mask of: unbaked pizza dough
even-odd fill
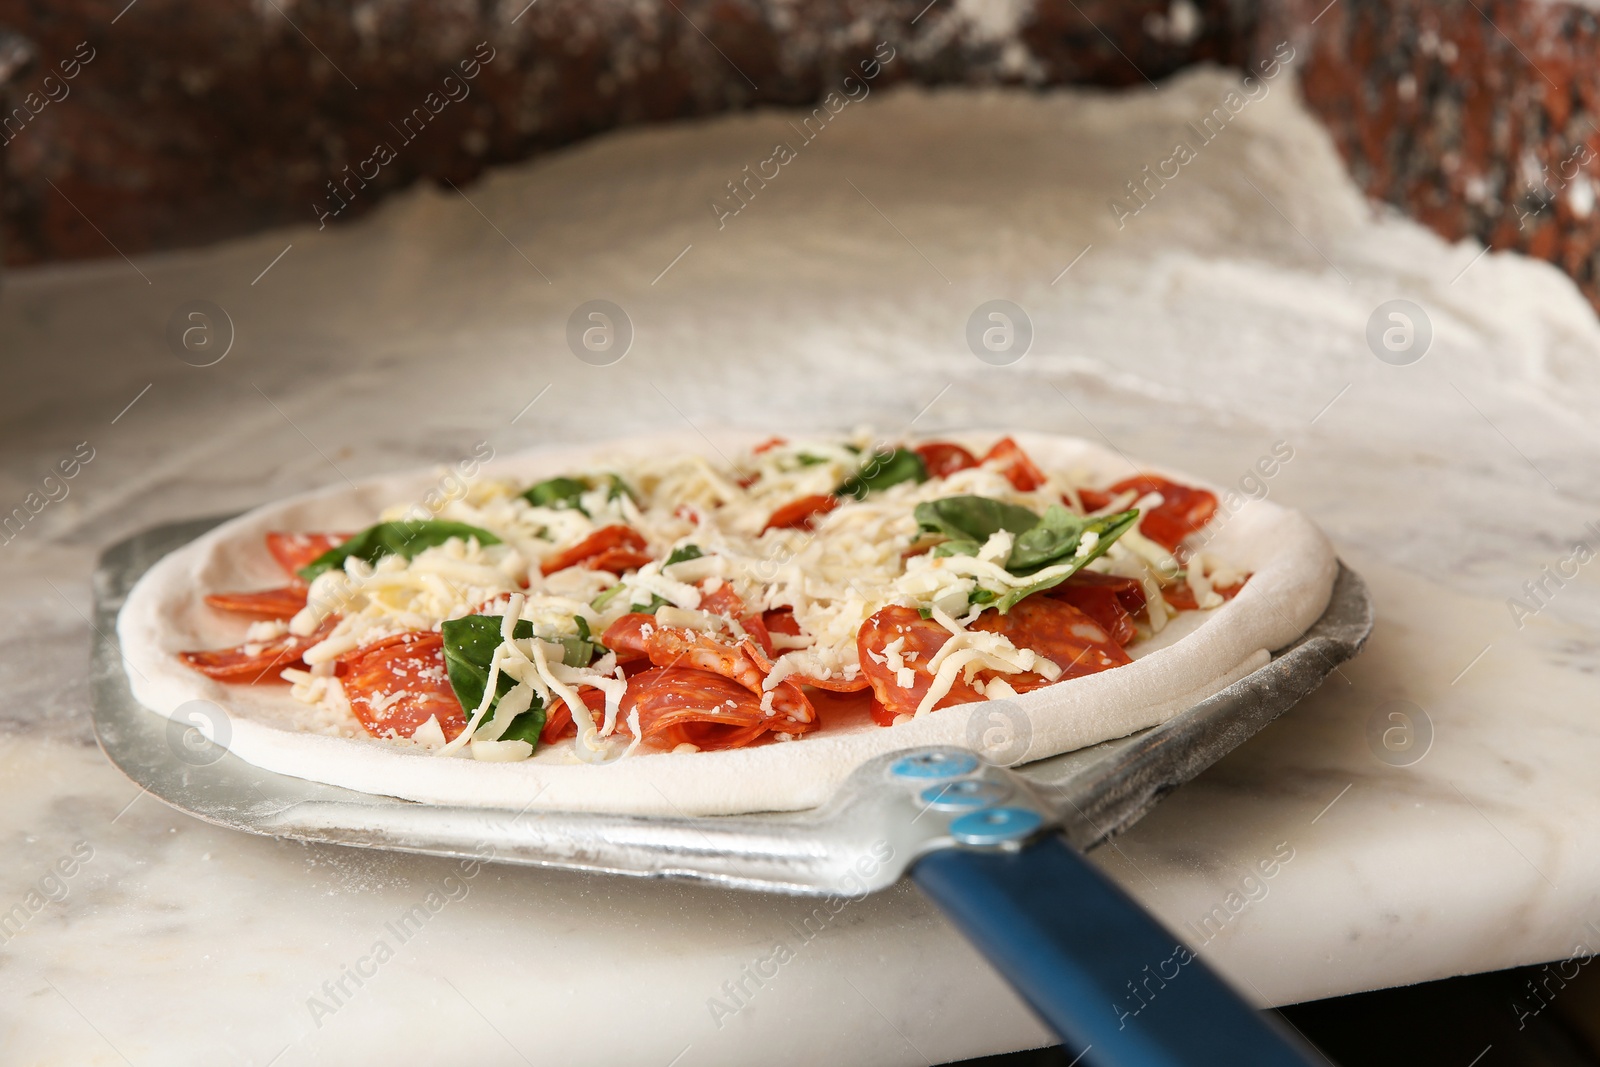
[[[439,483],[441,471],[431,469],[342,484],[254,509],[163,558],[135,585],[119,617],[118,632],[134,695],[146,708],[169,717],[191,700],[209,700],[227,711],[227,745],[236,756],[270,771],[365,792],[442,805],[663,815],[705,815],[804,809],[821,805],[857,765],[888,752],[925,745],[970,745],[974,716],[994,711],[992,702],[952,706],[893,727],[879,727],[867,719],[831,724],[799,740],[725,751],[677,753],[644,750],[603,766],[576,762],[568,741],[541,748],[533,758],[512,764],[441,756],[366,736],[355,721],[331,722],[329,713],[291,699],[286,686],[220,684],[188,668],[176,656],[181,651],[237,645],[247,625],[205,606],[204,594],[280,585],[284,576],[263,545],[266,532],[360,529],[374,522],[385,507],[418,499]],[[1236,597],[1215,610],[1181,613],[1160,635],[1129,647],[1132,664],[1038,689],[1007,701],[1022,712],[1025,763],[1157,726],[1268,662],[1270,651],[1291,644],[1322,614],[1339,567],[1331,545],[1315,524],[1298,512],[1263,500],[1246,502],[1232,515],[1220,508],[1206,551],[1253,575]],[[749,449],[761,437],[743,431],[633,438],[594,446],[547,449],[494,460],[478,476],[536,480],[604,465],[610,457],[692,451],[714,460]],[[1080,471],[1098,485],[1134,474],[1125,457],[1078,438],[1016,432],[1016,440],[1046,469]],[[1180,472],[1139,464],[1178,482],[1220,490]],[[1000,433],[945,436],[980,448]]]

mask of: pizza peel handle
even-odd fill
[[[929,852],[909,872],[915,883],[986,957],[1070,1048],[1098,1067],[1306,1067],[1314,1063],[1311,1050],[1241,998],[1128,896],[1057,835],[1049,834],[1018,850],[951,847]]]

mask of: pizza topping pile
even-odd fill
[[[522,760],[551,745],[584,762],[607,762],[646,747],[675,751],[715,750],[800,738],[862,712],[886,727],[956,704],[1004,698],[1132,662],[1126,647],[1162,629],[1177,612],[1215,608],[1240,590],[1246,576],[1185,545],[1216,513],[1215,496],[1147,473],[1098,489],[1065,472],[1045,472],[1009,437],[980,456],[951,441],[876,448],[865,436],[850,442],[763,442],[733,466],[690,455],[630,460],[613,471],[577,472],[528,486],[482,479],[434,507],[395,508],[357,534],[271,533],[266,545],[289,579],[274,589],[206,596],[216,610],[256,620],[239,648],[181,653],[189,666],[219,681],[247,684],[289,681],[293,697],[355,722],[369,735],[484,760]]]

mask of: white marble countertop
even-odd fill
[[[1106,437],[1123,450],[1235,485],[1281,440],[1294,451],[1266,488],[1317,518],[1373,590],[1380,619],[1367,651],[1298,708],[1169,800],[1096,859],[1207,957],[1266,1002],[1282,1003],[1567,956],[1600,938],[1599,566],[1571,564],[1519,626],[1507,602],[1586,542],[1600,548],[1599,326],[1569,282],[1545,265],[1446,243],[1361,201],[1285,80],[1120,222],[1110,204],[1229,88],[1219,73],[1124,95],[883,94],[850,106],[720,229],[707,201],[794,133],[782,113],[614,134],[458,191],[415,191],[353,226],[280,231],[202,252],[12,273],[0,297],[0,506],[13,508],[84,441],[94,456],[0,551],[0,922],[0,1059],[8,1064],[595,1063],[928,1063],[1041,1044],[1047,1034],[959,937],[907,886],[847,907],[811,942],[794,933],[808,901],[487,866],[464,880],[447,861],[254,839],[209,827],[140,795],[94,748],[86,714],[89,572],[105,544],[160,521],[224,512],[348,476],[457,458],[485,439],[498,450],[689,423],[955,428],[1003,424]],[[1030,354],[1011,367],[980,363],[962,340],[967,314],[997,296],[1027,308],[1037,333]],[[622,304],[637,333],[628,357],[609,367],[585,366],[564,344],[567,315],[593,297]],[[176,359],[164,337],[169,317],[192,298],[225,307],[237,335],[225,359],[202,369]],[[1432,325],[1431,350],[1407,367],[1380,362],[1365,339],[1372,311],[1394,297],[1420,304]],[[1394,700],[1425,710],[1432,748],[1409,767],[1380,761],[1368,725]],[[706,1002],[779,941],[795,956],[720,1028]],[[391,951],[330,1015],[310,1006],[383,940]],[[438,908],[403,944],[387,926],[433,892]],[[1276,854],[1273,878],[1246,880]]]

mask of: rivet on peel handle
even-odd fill
[[[974,809],[990,807],[1003,801],[1010,795],[1011,789],[1003,783],[982,779],[963,779],[929,786],[920,793],[920,801],[930,808],[941,811],[970,811]]]
[[[907,756],[895,762],[890,768],[891,776],[905,780],[933,780],[953,778],[968,774],[978,767],[978,760],[975,755],[965,752],[927,752]]]
[[[1028,809],[1016,807],[1000,807],[971,812],[953,819],[949,827],[950,834],[960,843],[971,845],[995,845],[1019,841],[1031,835],[1041,827],[1043,820],[1041,814]]]

